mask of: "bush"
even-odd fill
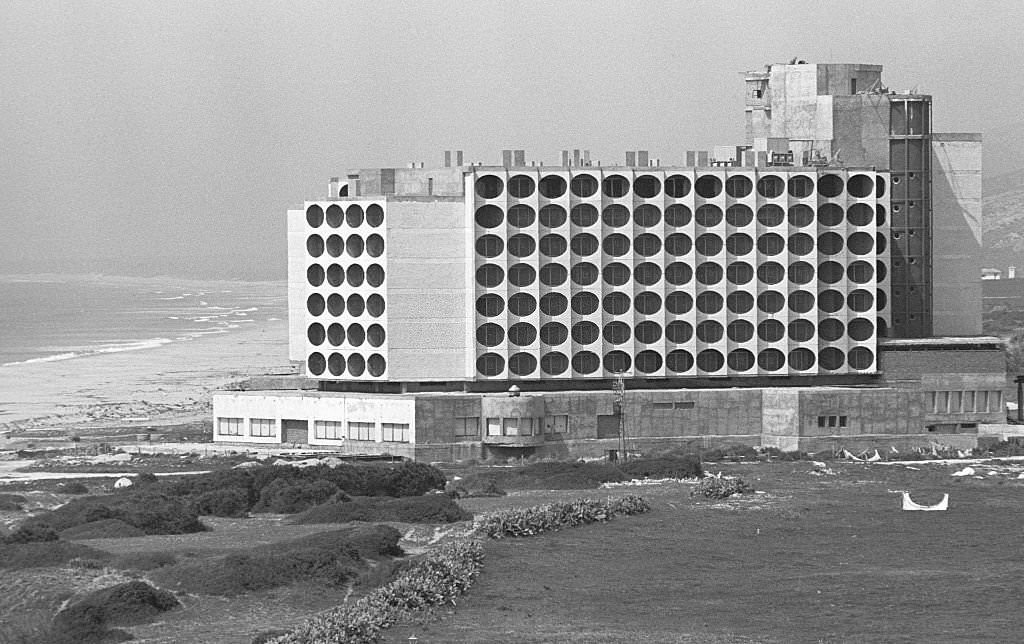
[[[70,540],[81,539],[112,538],[120,538],[144,536],[146,532],[119,519],[104,519],[71,527],[60,532],[61,538]]]
[[[201,494],[193,499],[192,506],[199,515],[209,515],[221,517],[234,517],[239,518],[248,516],[249,505],[248,490],[240,488],[228,488],[217,490],[212,490]]]
[[[701,480],[698,484],[691,492],[691,496],[702,496],[713,499],[725,499],[735,494],[739,494],[753,492],[754,488],[739,477],[731,478],[714,476],[710,476]]]
[[[65,482],[58,484],[57,491],[61,493],[78,495],[83,494],[88,494],[90,490],[85,484],[79,481],[72,481],[70,482]]]
[[[146,491],[135,491],[125,494],[94,496],[77,498],[54,510],[29,519],[26,523],[48,523],[59,532],[84,524],[110,519],[118,519],[141,530],[146,534],[179,534],[203,531],[207,528],[199,521],[197,512],[180,500]]]
[[[626,475],[615,465],[602,460],[592,462],[543,462],[531,464],[522,467],[488,471],[468,475],[458,484],[468,490],[485,485],[482,481],[492,481],[495,486],[503,490],[548,489],[594,489],[606,482],[616,482],[626,480]]]
[[[325,502],[339,491],[338,486],[326,480],[306,481],[292,481],[284,479],[276,479],[261,490],[259,502],[252,508],[254,512],[269,512],[283,514],[292,514],[304,511],[311,507]]]
[[[703,478],[703,470],[699,456],[695,454],[689,454],[679,457],[667,457],[630,460],[619,465],[620,469],[631,478],[649,478],[653,479],[670,478],[676,479]]]
[[[13,544],[55,541],[59,539],[59,534],[50,524],[33,522],[23,524],[17,528],[4,539],[4,543]]]
[[[496,539],[508,536],[517,537],[528,536],[589,523],[607,521],[619,514],[630,515],[649,511],[650,506],[642,497],[632,496],[602,501],[587,499],[578,499],[570,503],[555,503],[525,508],[515,508],[485,515],[476,525],[476,531],[485,536]]]
[[[132,638],[129,634],[125,639],[120,631],[111,632],[107,626],[139,624],[149,621],[161,613],[181,605],[170,592],[157,589],[142,581],[132,581],[96,591],[60,611],[54,618],[52,629],[59,641],[80,642],[106,642]]]
[[[53,541],[22,543],[16,543],[0,545],[0,569],[7,569],[11,570],[62,565],[76,558],[104,561],[111,559],[111,555],[103,551],[79,544],[57,540]]]
[[[448,495],[429,495],[418,497],[388,498],[376,497],[357,497],[348,502],[336,503],[327,503],[316,506],[294,517],[291,522],[296,524],[337,523],[356,521],[376,522],[391,521],[413,523],[450,523],[472,519],[472,514],[457,505]]]
[[[6,503],[19,505],[19,510],[21,505],[27,502],[26,497],[18,494],[0,493],[0,504]]]
[[[12,501],[0,499],[0,511],[5,512],[15,512],[20,511],[24,508],[20,503]]]
[[[493,478],[485,477],[478,477],[469,482],[463,481],[449,483],[446,489],[446,493],[451,497],[456,499],[461,498],[484,497],[497,497],[506,496],[507,493],[501,489]]]

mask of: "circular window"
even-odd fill
[[[520,346],[528,346],[534,343],[537,338],[537,330],[533,325],[525,322],[520,322],[512,325],[508,330],[508,338],[511,343]]]
[[[541,357],[541,369],[545,374],[552,375],[559,375],[565,372],[568,368],[569,363],[568,358],[565,354],[558,352],[550,352]]]
[[[887,272],[887,268],[885,263],[881,260],[876,260],[877,282],[883,282],[886,278]]]
[[[724,300],[720,294],[712,291],[703,291],[696,297],[696,306],[698,311],[705,314],[711,314],[718,313],[723,308]]]
[[[814,245],[814,238],[804,233],[797,233],[790,236],[788,241],[789,253],[800,256],[806,255],[813,251]]]
[[[368,360],[367,369],[371,376],[376,377],[382,376],[386,369],[386,360],[379,354],[372,354]]]
[[[673,291],[666,296],[665,303],[666,308],[672,315],[682,315],[687,313],[693,308],[693,298],[688,292],[682,291]]]
[[[667,207],[665,211],[665,218],[666,222],[669,226],[678,227],[685,226],[689,224],[692,218],[692,212],[687,206],[680,204],[674,204]]]
[[[753,279],[754,269],[749,263],[740,261],[731,263],[727,266],[726,273],[727,278],[732,284],[741,285],[748,283]]]
[[[789,309],[796,313],[806,313],[813,309],[815,304],[815,298],[813,294],[805,290],[798,290],[789,294]]]
[[[724,365],[724,358],[719,351],[712,349],[707,349],[698,353],[696,363],[699,370],[706,372],[716,372],[722,369]]]
[[[596,207],[590,204],[578,204],[572,208],[570,216],[573,225],[579,227],[588,227],[594,225],[598,220],[598,211]]]
[[[661,191],[661,183],[656,177],[649,175],[642,175],[634,179],[634,191],[636,195],[642,198],[647,199],[655,197]]]
[[[659,236],[649,233],[644,233],[636,237],[634,241],[634,249],[637,254],[644,257],[650,257],[660,252],[661,248],[661,240]]]
[[[637,341],[643,344],[651,344],[660,340],[662,335],[662,328],[657,322],[649,321],[644,321],[637,325],[635,331],[635,336]]]
[[[631,359],[630,355],[622,351],[615,350],[606,354],[604,358],[604,368],[607,372],[614,373],[622,373],[628,371],[631,366]]]
[[[757,214],[759,224],[766,227],[773,227],[782,224],[785,219],[785,213],[780,206],[773,204],[767,204],[760,207]]]
[[[357,204],[351,204],[346,210],[346,215],[345,217],[347,226],[353,228],[360,226],[363,222],[364,214],[362,207]]]
[[[821,321],[818,328],[819,334],[824,341],[831,342],[839,340],[843,335],[845,331],[845,326],[843,322],[834,318],[828,318]],[[820,302],[823,298],[824,294],[818,298]],[[839,368],[837,367],[829,367],[832,368]]]
[[[759,339],[765,342],[776,342],[780,340],[784,337],[786,330],[784,325],[779,320],[764,320],[758,324],[757,330]]]
[[[782,265],[776,262],[764,262],[758,267],[757,271],[758,279],[763,283],[771,285],[780,283],[786,277],[786,270]]]
[[[523,317],[528,316],[533,314],[537,307],[537,300],[530,294],[521,292],[513,295],[509,298],[508,305],[508,309],[511,314],[516,316]]]
[[[593,176],[585,174],[580,174],[572,177],[570,184],[570,190],[576,197],[587,198],[592,196],[596,193],[598,186],[598,182]]]
[[[691,189],[691,182],[688,177],[681,175],[670,175],[665,181],[665,191],[671,198],[682,198],[688,195]]]
[[[476,337],[479,344],[489,347],[493,347],[502,343],[504,339],[504,330],[500,325],[492,323],[486,323],[477,328]]]
[[[497,197],[502,192],[504,185],[502,179],[493,175],[487,175],[478,178],[475,183],[476,194],[483,199],[492,199]]]
[[[486,317],[494,317],[501,314],[504,310],[504,301],[501,296],[494,294],[486,294],[477,299],[476,306],[478,313]]]
[[[354,257],[358,257],[362,255],[364,248],[364,243],[362,237],[359,235],[353,234],[348,237],[345,245],[345,249],[349,256]]]
[[[785,355],[780,351],[776,349],[768,349],[761,351],[758,355],[758,365],[761,370],[772,372],[780,370],[785,364]]]
[[[572,310],[579,315],[590,315],[596,312],[599,306],[599,299],[594,293],[588,292],[579,292],[572,296],[571,301]]]
[[[833,347],[828,347],[820,350],[818,358],[821,369],[834,371],[840,369],[845,361],[845,355],[840,349]]]
[[[722,251],[724,245],[721,237],[711,233],[707,233],[698,236],[695,242],[696,251],[700,254],[707,256],[711,256],[716,255]]]
[[[487,288],[494,288],[500,285],[504,279],[504,270],[499,266],[495,264],[484,264],[477,269],[476,274],[477,283]]]
[[[689,264],[682,262],[674,262],[665,267],[665,278],[668,283],[676,286],[680,286],[689,283],[692,278],[693,271]]]
[[[642,373],[650,374],[660,370],[662,363],[662,358],[656,351],[646,350],[637,354],[635,364],[636,369]]]
[[[508,211],[508,222],[510,226],[520,228],[532,226],[536,218],[536,213],[532,207],[521,204],[511,206]]]
[[[610,227],[621,227],[626,225],[629,221],[630,216],[629,211],[625,206],[618,204],[612,204],[604,208],[602,218],[604,224]]]
[[[831,261],[826,261],[819,265],[818,270],[818,276],[820,281],[827,284],[834,284],[838,282],[843,278],[844,272],[843,266],[837,262]],[[819,249],[823,248],[822,247],[819,238]]]
[[[863,284],[871,281],[874,275],[874,268],[870,262],[859,260],[851,263],[847,269],[847,275],[849,280],[855,283]]]
[[[728,354],[728,365],[731,370],[739,372],[750,370],[754,365],[755,361],[754,354],[748,350],[744,349],[735,349]]]
[[[562,315],[568,308],[568,299],[563,295],[559,293],[545,293],[540,300],[540,306],[542,313],[552,317]]]
[[[727,336],[731,341],[741,343],[750,341],[753,337],[754,331],[754,327],[752,323],[746,320],[734,320],[727,325]]]
[[[315,264],[308,267],[307,272],[307,281],[311,286],[318,287],[323,284],[325,276],[325,272],[322,266]],[[333,286],[337,286],[339,284],[332,284]],[[338,265],[332,265],[333,267]]]
[[[623,322],[611,322],[606,324],[603,330],[603,336],[606,342],[615,345],[619,345],[629,341],[631,334],[631,330],[629,325]]]
[[[605,266],[602,272],[604,282],[613,286],[621,286],[627,283],[630,278],[630,268],[624,264],[617,262],[613,262]]]
[[[843,210],[841,206],[833,203],[827,203],[819,206],[818,213],[818,220],[820,225],[830,227],[840,225],[843,221]]]
[[[559,235],[553,234],[549,234],[542,237],[539,244],[541,254],[550,257],[558,257],[565,253],[567,246],[565,238]]]
[[[865,226],[871,224],[875,219],[875,213],[870,205],[863,203],[855,203],[850,206],[847,211],[847,218],[850,224],[857,226]]]
[[[743,227],[749,225],[753,220],[753,212],[748,206],[741,204],[736,204],[729,207],[726,212],[726,221],[730,226],[739,227]]]
[[[599,272],[598,268],[594,264],[587,262],[581,262],[572,266],[571,271],[571,278],[574,283],[580,286],[588,286],[596,282],[598,277]]]
[[[693,336],[693,326],[686,321],[676,320],[669,323],[666,327],[665,332],[666,338],[670,343],[677,344],[684,344],[690,341]]]
[[[687,350],[678,349],[670,352],[666,355],[666,368],[674,373],[684,373],[690,371],[694,365],[694,360],[691,354]]]
[[[332,286],[337,287],[344,283],[345,279],[345,271],[339,264],[331,264],[328,268],[326,274],[327,281]]]
[[[342,208],[338,204],[333,204],[326,210],[326,220],[329,226],[333,228],[338,228],[345,222],[345,214]]]
[[[324,326],[318,323],[314,323],[307,328],[307,337],[310,343],[314,345],[319,345],[323,343],[326,337]]]
[[[779,176],[770,175],[760,177],[757,183],[757,189],[759,194],[765,198],[775,198],[781,196],[785,189],[785,185],[783,181]]]
[[[308,254],[313,257],[318,257],[322,255],[325,247],[323,238],[318,235],[311,235],[307,238],[306,245]]]
[[[855,347],[848,353],[848,363],[850,367],[856,370],[862,370],[869,369],[874,361],[874,356],[872,351],[865,347]]]
[[[383,223],[384,215],[382,207],[377,204],[370,204],[366,210],[366,221],[369,226],[374,227],[378,227]]]
[[[384,270],[379,264],[371,264],[366,270],[366,280],[369,285],[373,287],[378,287],[383,284],[385,276]]]
[[[814,325],[810,320],[802,319],[798,319],[790,322],[788,326],[788,334],[790,339],[795,342],[807,342],[813,338],[815,332]]]
[[[637,312],[644,315],[652,315],[660,311],[662,304],[661,296],[653,292],[648,291],[637,294],[634,298],[634,307]]]
[[[744,291],[734,291],[729,293],[726,300],[728,309],[735,314],[744,314],[752,310],[754,305],[754,298],[752,294]]]
[[[535,189],[535,182],[531,177],[524,175],[516,175],[508,178],[508,190],[511,195],[516,198],[526,198],[532,195]]]
[[[475,217],[476,224],[484,228],[494,228],[502,224],[504,220],[504,213],[498,206],[492,205],[485,205],[477,209]]]
[[[773,233],[767,233],[759,236],[757,242],[757,246],[760,253],[771,256],[780,254],[785,248],[785,242],[784,238],[777,234]]]
[[[541,327],[540,332],[540,339],[543,344],[550,345],[559,345],[565,342],[568,337],[568,330],[563,324],[556,322],[548,322]]]
[[[713,175],[703,175],[696,180],[695,189],[698,196],[707,199],[713,198],[721,194],[722,188],[722,183],[721,179]]]
[[[699,341],[706,343],[714,343],[719,341],[723,338],[724,330],[721,324],[713,320],[705,320],[698,324],[696,330],[696,334]]]
[[[840,310],[845,305],[845,299],[842,293],[833,289],[828,289],[820,293],[818,297],[818,306],[823,312],[830,313],[834,313]]]
[[[603,192],[607,197],[614,198],[620,198],[625,196],[629,191],[629,181],[624,176],[618,175],[610,175],[605,177],[602,183]]]
[[[805,371],[814,367],[816,359],[815,353],[809,349],[801,347],[791,350],[789,354],[789,364],[791,368],[796,371]]]
[[[874,245],[874,239],[870,234],[863,232],[856,232],[849,237],[848,242],[848,247],[851,252],[857,255],[864,255],[872,252]]]
[[[595,353],[587,351],[580,351],[573,355],[571,363],[574,371],[581,374],[589,374],[595,372],[600,365],[600,360]]]
[[[881,289],[876,289],[877,307],[880,311],[886,308],[887,302],[887,297],[885,291]]]
[[[635,280],[640,284],[646,286],[651,286],[660,281],[662,273],[660,266],[652,262],[644,262],[636,266],[634,274]]]
[[[306,220],[308,225],[315,228],[321,226],[324,222],[324,210],[318,205],[314,204],[309,207],[306,212]],[[337,208],[337,206],[333,205],[329,208]]]
[[[883,227],[886,223],[886,207],[880,204],[876,204],[876,227]],[[883,182],[879,182],[879,185],[883,185]]]
[[[477,254],[487,258],[493,258],[501,254],[504,249],[504,243],[501,237],[489,234],[481,236],[477,239],[475,245]]]
[[[838,196],[842,193],[844,185],[844,180],[839,176],[832,174],[826,174],[820,176],[818,180],[818,191],[821,196],[827,198],[834,198]]]
[[[635,208],[634,213],[634,222],[638,225],[644,227],[651,227],[660,223],[661,219],[661,212],[658,207],[650,204],[643,204]]]
[[[805,198],[811,195],[814,190],[814,184],[812,178],[802,175],[791,176],[788,182],[788,191],[790,195],[795,198]]]
[[[366,241],[366,251],[370,257],[378,257],[382,255],[384,250],[384,240],[379,234],[371,234]]]
[[[782,310],[785,304],[785,298],[781,293],[774,291],[765,291],[760,293],[757,299],[759,310],[766,313],[776,313]]]
[[[347,343],[354,347],[361,346],[365,340],[365,332],[362,326],[359,323],[349,324],[346,334]]]
[[[536,270],[528,264],[522,263],[517,263],[508,268],[508,279],[513,285],[521,288],[529,286],[536,280]]]
[[[566,181],[563,177],[556,175],[547,175],[540,180],[539,185],[539,190],[542,196],[549,199],[553,199],[558,198],[564,195],[567,187]]]
[[[604,296],[603,303],[603,307],[606,312],[611,315],[622,315],[628,312],[631,306],[631,301],[629,296],[620,292],[611,292]]]
[[[885,252],[886,246],[886,236],[881,232],[876,233],[877,245],[877,252],[881,253]]]
[[[744,233],[735,233],[726,238],[726,250],[732,255],[745,255],[749,253],[753,250],[753,241],[751,237]]]
[[[314,316],[320,316],[324,311],[326,306],[324,298],[319,294],[313,293],[307,299],[307,309],[310,314]]]
[[[477,371],[482,375],[490,377],[497,376],[504,370],[505,362],[503,357],[496,353],[485,353],[478,357],[477,362]]]
[[[348,297],[347,306],[350,316],[357,317],[362,315],[365,309],[365,303],[362,296],[357,294],[352,294]]]
[[[671,233],[665,240],[664,244],[666,253],[673,256],[681,256],[689,253],[692,247],[692,242],[690,237],[683,233]]]
[[[549,228],[554,228],[559,227],[565,224],[567,215],[565,209],[561,206],[554,204],[550,204],[541,208],[539,214],[540,225]]]
[[[369,295],[366,301],[367,311],[372,317],[379,317],[385,312],[385,300],[380,294],[374,293]]]
[[[327,340],[334,346],[339,346],[345,341],[346,333],[344,326],[338,323],[332,323],[327,330]]]
[[[874,304],[874,297],[870,291],[863,289],[856,289],[849,293],[847,297],[847,304],[852,311],[861,312],[865,312],[872,308]]]
[[[573,325],[571,330],[572,338],[575,343],[584,345],[591,344],[597,340],[600,334],[598,326],[594,323],[589,321],[582,321]]]
[[[871,321],[865,318],[857,318],[850,321],[848,325],[848,335],[854,340],[860,342],[869,340],[874,332],[874,326]]]
[[[335,293],[330,295],[327,299],[326,303],[329,314],[335,317],[341,316],[345,311],[345,299],[339,294]]]
[[[813,208],[805,204],[797,204],[790,207],[788,219],[790,225],[794,227],[803,227],[811,225],[815,220]]]
[[[318,352],[311,353],[307,360],[308,369],[315,375],[322,375],[326,368],[326,360],[322,354]]]
[[[834,232],[825,232],[818,237],[818,248],[820,252],[825,255],[834,255],[842,251],[843,247],[843,240],[842,236]]]
[[[752,182],[748,177],[741,175],[735,175],[728,178],[725,185],[726,192],[730,197],[737,198],[742,198],[748,196],[751,192],[753,188]]]
[[[540,272],[540,282],[546,286],[553,287],[561,286],[567,280],[568,272],[566,268],[559,264],[550,263],[541,267]]]
[[[705,204],[697,208],[695,215],[695,220],[698,225],[705,227],[712,227],[721,223],[723,216],[722,210],[719,207],[712,204]]]
[[[627,254],[630,249],[630,239],[624,235],[618,233],[614,233],[605,237],[602,245],[605,253],[612,256],[617,257]],[[594,243],[595,249],[597,244],[596,237]]]
[[[871,195],[874,191],[874,183],[871,177],[861,174],[850,176],[847,182],[847,190],[852,197],[859,198],[865,198]]]
[[[791,264],[788,269],[788,273],[789,281],[795,284],[807,284],[814,278],[814,267],[808,262],[798,261]]]
[[[719,283],[723,277],[723,270],[720,264],[713,262],[705,262],[697,266],[696,273],[696,277],[698,282],[705,285],[713,285]]]

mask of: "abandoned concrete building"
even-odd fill
[[[500,166],[466,162],[460,152],[445,152],[443,166],[359,169],[329,182],[327,197],[288,211],[289,352],[304,374],[282,388],[214,395],[215,441],[329,447],[349,453],[385,453],[432,461],[533,454],[594,456],[614,451],[742,443],[808,450],[941,442],[961,447],[975,444],[979,424],[1003,421],[1005,362],[1001,341],[980,335],[981,135],[936,133],[931,128],[931,96],[885,89],[879,65],[778,63],[746,74],[746,144],[685,153],[685,164],[664,164],[644,151],[626,152],[624,165],[596,165],[587,153],[563,151],[558,165],[528,163],[522,150],[505,150]]]

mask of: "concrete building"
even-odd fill
[[[747,145],[686,152],[686,165],[662,165],[645,151],[628,151],[623,165],[595,166],[587,153],[563,151],[560,165],[528,164],[522,150],[504,150],[501,165],[464,164],[461,152],[445,154],[443,167],[355,169],[329,183],[327,198],[288,212],[290,358],[303,366],[306,390],[226,393],[214,396],[215,440],[320,445],[355,452],[383,452],[433,460],[529,453],[594,455],[617,449],[739,442],[799,449],[937,440],[962,446],[975,440],[978,424],[1002,419],[1005,369],[1001,343],[980,334],[980,138],[976,135],[941,135],[930,132],[931,97],[882,88],[880,66],[789,64],[747,74]]]

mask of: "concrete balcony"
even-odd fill
[[[538,435],[485,435],[482,440],[483,444],[508,447],[532,447],[541,445],[545,443],[544,434]]]

